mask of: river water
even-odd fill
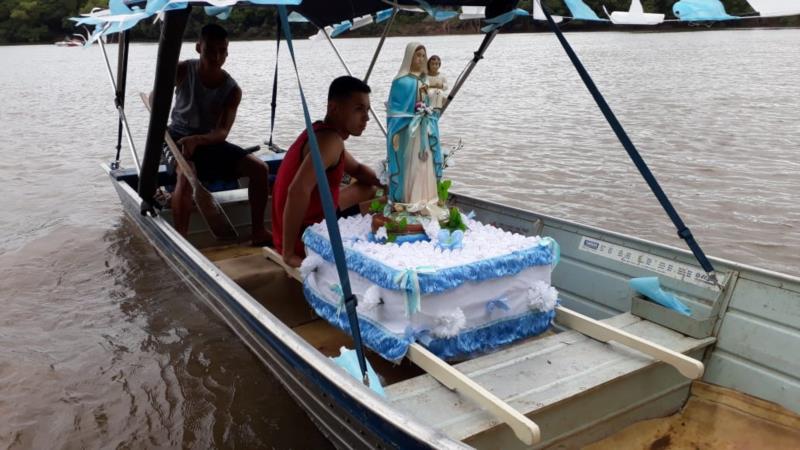
[[[113,96],[98,49],[65,49],[52,46],[0,47],[0,187],[0,448],[130,448],[153,447],[325,448],[325,441],[267,371],[210,310],[190,293],[125,217],[99,164],[113,158],[116,130]],[[800,83],[800,29],[643,33],[568,33],[571,42],[631,137],[707,254],[800,276]],[[443,142],[451,146],[460,139],[464,145],[448,175],[456,181],[453,190],[682,247],[664,213],[627,157],[552,35],[500,35],[440,123]],[[243,88],[244,98],[230,139],[244,146],[260,143],[268,133],[274,42],[233,42],[226,67]],[[327,84],[343,70],[325,42],[296,42],[303,84],[314,116],[323,116]],[[157,47],[138,43],[131,48],[127,113],[141,153],[147,116],[135,93],[151,89]],[[303,125],[296,84],[283,48],[276,141],[287,147]],[[418,38],[443,59],[443,73],[453,82],[482,37],[474,35]],[[379,115],[408,38],[389,38],[372,78],[373,104]],[[376,39],[341,39],[336,42],[357,75],[365,73]],[[376,161],[384,151],[383,137],[372,122],[364,136],[347,142],[351,151],[365,162]],[[182,57],[194,55],[193,45],[184,46]],[[132,164],[126,151],[122,164]]]

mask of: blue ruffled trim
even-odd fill
[[[371,349],[389,361],[398,362],[404,358],[406,354],[411,341],[391,333],[381,326],[359,315],[359,326],[363,342]],[[328,322],[352,336],[345,308],[338,308],[324,300],[313,291],[305,282],[304,289],[306,298],[317,314]]]
[[[490,323],[478,328],[463,332],[453,338],[435,338],[424,345],[433,353],[445,360],[457,358],[462,358],[488,352],[521,339],[541,334],[549,328],[555,316],[555,310],[546,312],[530,311],[514,318],[506,318]]]
[[[478,261],[468,264],[437,270],[433,272],[419,271],[418,276],[421,293],[426,294],[441,292],[455,288],[468,281],[482,281],[515,275],[528,267],[552,264],[555,258],[553,245],[546,239],[543,244],[506,255]],[[405,271],[394,269],[351,249],[345,248],[345,255],[348,268],[381,287],[393,290],[404,290],[405,287],[397,283],[398,276]],[[333,251],[328,240],[308,227],[304,233],[302,238],[305,245],[329,262],[334,263]]]
[[[463,332],[453,338],[439,338],[425,339],[425,347],[442,359],[461,358],[488,352],[521,339],[541,334],[549,328],[555,316],[555,310],[545,312],[530,311],[513,318],[506,318],[486,324],[479,328]],[[390,332],[380,325],[359,315],[359,324],[363,342],[368,347],[389,361],[398,362],[406,355],[409,345],[415,341],[415,336],[407,332],[402,337]],[[340,309],[318,296],[315,291],[304,282],[304,292],[309,303],[319,316],[340,329],[352,335],[345,309]]]

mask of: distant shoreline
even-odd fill
[[[654,26],[588,25],[584,23],[570,27],[569,24],[560,28],[564,33],[579,32],[596,32],[600,33],[611,32],[646,33],[700,32],[730,30],[773,30],[800,29],[800,25],[768,25],[760,24],[752,26],[735,25],[717,26],[718,22],[710,26],[681,23]],[[408,29],[391,32],[389,37],[444,36],[450,35],[459,36],[484,34],[479,31],[460,28],[445,32],[426,30]],[[55,45],[57,41],[49,41],[27,42],[22,41],[0,43],[0,47],[23,46]],[[545,25],[531,29],[509,30],[502,34],[529,34],[550,33],[551,31]],[[257,36],[241,37],[231,36],[231,42],[266,41],[274,40],[274,36]],[[335,40],[348,39],[375,38],[380,36],[372,33],[355,33],[341,35]],[[133,38],[131,43],[157,43],[159,39],[145,38]],[[185,42],[194,40],[190,34],[184,37]],[[307,39],[310,35],[300,35],[296,39]],[[108,43],[114,43],[114,38]]]

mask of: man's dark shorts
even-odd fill
[[[192,157],[186,159],[194,163],[199,179],[203,181],[232,180],[237,178],[237,167],[242,158],[247,157],[247,152],[239,146],[227,142],[204,146],[197,146]],[[176,143],[185,136],[171,131],[170,134]],[[165,147],[165,155],[168,161],[172,161],[172,156]]]

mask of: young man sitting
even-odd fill
[[[242,91],[234,80],[222,67],[227,57],[228,42],[227,33],[220,25],[210,24],[203,27],[195,48],[201,58],[180,62],[177,68],[175,102],[171,115],[170,134],[181,149],[183,154],[194,167],[200,180],[205,181],[249,177],[248,195],[251,209],[252,237],[254,245],[265,243],[269,238],[264,226],[264,216],[268,195],[268,168],[259,158],[248,154],[241,148],[225,141],[234,122],[242,95]],[[192,189],[186,177],[178,170],[178,181],[171,200],[175,229],[183,235],[187,235],[192,205]]]
[[[369,94],[371,89],[362,81],[348,75],[334,80],[329,87],[327,113],[324,120],[313,123],[313,127],[326,171],[327,182],[339,215],[344,217],[358,212],[359,203],[373,198],[380,183],[373,170],[360,163],[346,150],[344,141],[351,136],[360,136],[366,127],[370,105]],[[273,189],[272,220],[272,233],[276,251],[282,254],[284,261],[290,266],[299,267],[305,255],[301,235],[305,228],[324,219],[322,207],[309,147],[307,132],[303,131],[287,152],[281,165]],[[339,189],[345,172],[357,181]]]

